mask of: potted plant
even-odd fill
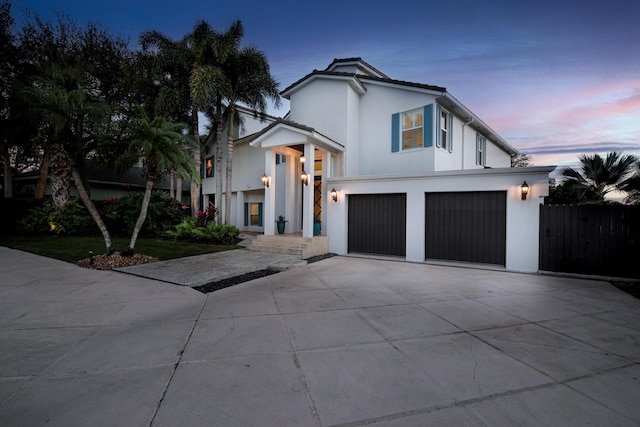
[[[314,228],[313,235],[316,236],[320,235],[321,231],[321,221],[318,215],[314,215]]]
[[[284,234],[285,229],[286,219],[283,215],[280,215],[276,221],[278,234]]]

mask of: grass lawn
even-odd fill
[[[0,245],[74,263],[78,260],[88,258],[90,250],[95,255],[105,254],[104,240],[100,237],[43,236],[6,236],[0,235]],[[164,260],[241,248],[234,245],[217,245],[169,240],[139,238],[136,243],[135,252],[142,254],[157,257]],[[129,238],[115,238],[112,243],[117,250],[123,250],[128,246]]]

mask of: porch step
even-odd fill
[[[315,256],[329,253],[328,236],[315,236],[312,238],[303,237],[298,234],[284,234],[271,236],[258,235],[247,248],[247,250],[254,251],[286,254],[298,257],[301,259],[306,259]]]

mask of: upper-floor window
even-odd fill
[[[476,164],[484,166],[486,163],[486,138],[479,134],[476,134]]]
[[[439,146],[444,149],[450,150],[451,146],[451,131],[450,127],[451,123],[451,118],[450,113],[443,109],[441,109],[440,112],[439,123],[440,135],[439,140],[440,144]]]
[[[404,150],[409,150],[422,147],[431,147],[433,142],[434,128],[434,104],[429,104],[422,107],[402,112],[392,114],[391,121],[391,151],[395,153]]]
[[[210,178],[214,176],[214,172],[213,157],[206,157],[204,161],[204,178]]]
[[[402,123],[401,136],[402,134],[402,150],[421,147],[423,146],[423,134],[424,136],[423,127],[424,123],[423,116],[423,109],[418,109],[402,113],[401,117]]]

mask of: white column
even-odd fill
[[[275,235],[275,181],[276,183],[275,174],[276,169],[275,164],[275,157],[271,148],[265,151],[265,174],[272,179],[269,187],[265,187],[263,216],[264,235]]]
[[[287,159],[285,163],[284,198],[284,207],[285,211],[279,214],[283,214],[288,221],[285,226],[285,232],[288,233],[294,232],[299,225],[296,219],[296,190],[295,186],[299,184],[300,181],[298,175],[296,166],[297,164],[297,158],[290,154],[287,154]]]
[[[328,187],[326,180],[332,176],[332,157],[330,151],[324,151],[322,158],[322,184],[321,188],[322,194],[322,213],[321,234],[328,234],[328,220],[329,204],[334,202],[333,201],[330,194],[331,188]]]
[[[245,196],[244,191],[236,191],[236,208],[231,212],[235,212],[235,219],[231,222],[236,225],[238,229],[243,230],[245,229],[244,218],[244,204]]]
[[[303,192],[303,216],[302,223],[303,237],[313,237],[314,199],[313,201],[314,193],[314,161],[315,149],[314,145],[310,143],[304,144],[305,168],[306,173],[309,175],[309,185],[304,185]]]

